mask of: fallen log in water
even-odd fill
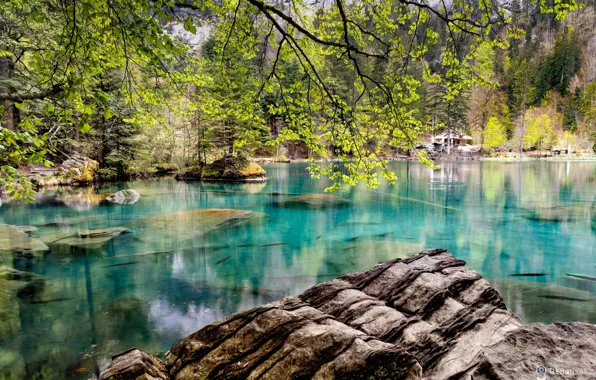
[[[103,373],[100,379],[168,379],[467,379],[535,379],[553,371],[576,371],[583,378],[596,378],[596,326],[582,323],[534,324],[523,326],[519,319],[505,307],[500,296],[487,281],[445,250],[425,250],[410,259],[397,259],[382,263],[365,272],[353,273],[316,285],[297,297],[290,297],[250,310],[234,314],[182,339],[166,354],[164,362],[138,350],[119,355]]]

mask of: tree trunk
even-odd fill
[[[5,100],[2,105],[3,105],[4,115],[3,114],[4,122],[4,127],[10,130],[15,131],[15,110],[13,102],[9,100]],[[11,77],[12,65],[9,57],[0,57],[0,81],[7,81]],[[10,89],[6,86],[0,86],[0,93],[9,93]]]

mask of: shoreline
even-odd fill
[[[146,175],[127,178],[121,178],[111,181],[73,182],[69,183],[56,180],[52,180],[52,176],[40,177],[34,187],[38,191],[44,189],[68,187],[69,188],[102,187],[124,182],[142,180],[149,180],[169,178],[173,178],[178,181],[196,181],[224,183],[258,183],[267,181],[267,176],[247,179],[217,179],[213,178],[197,180],[198,179],[176,179],[174,172],[159,172],[155,173],[147,173]],[[518,157],[467,157],[465,158],[454,156],[449,159],[441,157],[433,161],[438,164],[445,163],[495,162],[514,163],[539,161],[562,162],[596,162],[596,155],[589,156],[565,156],[543,157],[530,157],[524,156],[520,161]],[[264,165],[283,164],[309,163],[309,159],[300,159],[284,160],[278,161],[270,158],[256,157],[253,162]],[[414,157],[390,157],[385,159],[389,162],[420,162]],[[316,160],[317,163],[329,163],[334,162],[339,163],[339,160],[333,159],[331,160]]]

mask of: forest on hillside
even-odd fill
[[[312,176],[329,175],[338,184],[364,181],[373,186],[379,183],[378,168],[391,183],[396,176],[384,168],[385,158],[411,150],[422,138],[447,130],[469,134],[486,149],[538,150],[561,146],[591,152],[596,142],[596,4],[592,1],[527,1],[497,2],[457,0],[450,3],[415,1],[284,1],[236,0],[210,1],[6,0],[0,10],[0,99],[3,110],[0,133],[0,171],[3,185],[13,194],[26,194],[32,186],[21,173],[26,165],[54,165],[76,155],[90,157],[100,164],[95,180],[107,181],[146,176],[162,171],[200,168],[224,156],[244,160],[258,156],[345,160],[346,166],[311,164]],[[430,165],[424,151],[417,158]]]

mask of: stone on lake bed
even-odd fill
[[[48,246],[40,240],[29,236],[18,227],[16,226],[5,224],[0,224],[0,251],[7,251],[19,253],[36,253],[50,250]]]
[[[27,234],[30,234],[37,231],[38,230],[37,227],[33,226],[16,226],[18,229]]]
[[[201,236],[222,229],[229,228],[259,220],[263,218],[265,214],[245,210],[231,209],[194,209],[175,212],[157,216],[140,219],[131,222],[138,233],[138,238],[146,242],[166,242],[175,241],[179,242]]]
[[[93,229],[82,229],[77,232],[78,236],[82,238],[101,237],[113,237],[118,235],[122,233],[130,232],[130,229],[123,227],[107,227],[109,228]]]
[[[107,227],[109,228],[93,229],[67,230],[68,231],[57,231],[41,236],[40,239],[48,244],[60,244],[86,248],[98,248],[104,245],[104,244],[120,234],[130,232],[130,229],[123,227]]]
[[[558,223],[573,222],[583,219],[586,212],[586,208],[573,205],[571,206],[562,206],[540,207],[530,210],[526,210],[521,216],[527,219],[544,222]]]
[[[110,195],[106,199],[110,202],[120,204],[135,204],[139,200],[140,196],[139,192],[133,189],[125,189],[127,190],[122,190]]]
[[[284,200],[280,200],[276,202],[277,205],[283,207],[296,207],[319,208],[328,208],[346,206],[352,203],[350,201],[337,195],[329,194],[307,194]]]
[[[0,266],[0,341],[4,337],[17,333],[21,327],[20,304],[18,298],[18,293],[24,290],[31,284],[38,282],[40,277],[32,273],[19,271],[7,266]]]
[[[506,303],[514,313],[524,321],[531,319],[535,321],[537,316],[541,317],[540,322],[549,323],[553,321],[569,322],[576,321],[592,320],[596,319],[596,296],[590,292],[552,283],[535,281],[531,280],[527,281],[512,279],[500,279],[496,278],[488,280],[501,295]]]

